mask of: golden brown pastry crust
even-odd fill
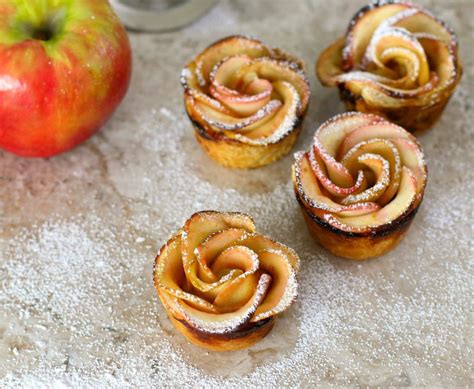
[[[335,255],[351,259],[367,259],[382,255],[397,245],[405,234],[420,206],[426,185],[427,171],[420,145],[414,137],[400,127],[388,122],[381,117],[354,112],[336,116],[323,124],[316,132],[313,144],[308,152],[297,154],[292,174],[295,193],[308,227],[316,241]]]
[[[275,319],[273,318],[269,318],[256,323],[251,324],[247,327],[231,333],[223,335],[217,334],[212,334],[200,331],[193,327],[183,320],[180,321],[169,315],[171,321],[179,332],[181,332],[192,344],[214,351],[233,351],[247,348],[253,345],[265,337],[270,332],[274,325]]]
[[[383,230],[376,230],[371,233],[348,233],[332,227],[332,226],[313,214],[302,206],[301,209],[304,219],[311,234],[318,243],[332,253],[340,257],[356,260],[364,260],[374,258],[382,255],[388,252],[398,245],[405,235],[418,209],[418,207],[410,212],[405,216],[398,219],[391,224],[390,227]]]
[[[182,229],[163,246],[155,261],[154,274],[155,287],[172,323],[190,341],[199,346],[217,351],[235,350],[248,347],[267,335],[273,326],[277,315],[287,309],[296,298],[297,290],[296,274],[299,264],[299,258],[293,250],[256,232],[254,222],[249,216],[239,213],[221,213],[213,211],[204,211],[195,214],[186,222]]]
[[[380,115],[412,132],[427,129],[434,125],[443,111],[462,76],[462,68],[458,53],[457,39],[453,31],[443,22],[421,7],[408,2],[380,1],[362,8],[352,19],[345,37],[339,39],[322,52],[316,64],[316,74],[324,86],[337,86],[340,92],[340,96],[348,111],[356,111]]]
[[[258,40],[241,36],[232,36],[213,43],[184,68],[181,79],[184,89],[185,108],[195,130],[195,137],[209,156],[224,166],[238,168],[253,168],[263,166],[278,160],[290,151],[297,139],[310,97],[310,89],[303,63],[298,59],[278,49],[269,48]]]

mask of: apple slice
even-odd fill
[[[397,148],[400,154],[401,164],[409,168],[416,178],[417,186],[417,192],[420,193],[422,189],[426,185],[427,175],[426,167],[422,151],[418,142],[414,139],[410,140],[401,138],[390,140]]]
[[[356,71],[342,74],[337,78],[340,83],[344,82],[344,88],[356,96],[361,96],[369,106],[389,108],[398,108],[415,105],[420,106],[427,103],[434,92],[435,88],[439,85],[439,76],[435,73],[431,71],[429,82],[417,88],[411,89],[403,89],[401,87],[391,87],[392,82],[385,84],[384,79],[377,75],[367,72]]]
[[[243,326],[250,321],[255,312],[264,299],[272,281],[270,275],[262,274],[252,296],[244,306],[233,312],[216,314],[200,311],[190,306],[185,302],[181,300],[177,300],[177,309],[185,319],[189,323],[197,330],[204,332],[215,334],[221,334],[230,333],[238,330]]]
[[[461,77],[462,71],[462,67],[459,63],[459,59],[457,57],[457,52],[455,48],[456,44],[452,43],[448,46],[439,40],[424,36],[418,38],[426,53],[431,62],[431,67],[433,71],[439,79],[437,84],[437,88],[432,92],[433,94],[439,91],[452,88],[456,85],[456,81]],[[430,98],[426,95],[423,100],[424,104]]]
[[[263,272],[270,275],[272,280],[271,286],[268,291],[264,299],[259,306],[251,320],[253,323],[275,315],[287,309],[295,299],[297,295],[297,284],[295,271],[288,259],[286,254],[277,250],[267,249],[259,252],[260,267]]]
[[[408,106],[425,106],[429,101],[433,101],[433,97],[435,93],[436,87],[439,87],[439,77],[435,72],[431,72],[429,82],[417,88],[407,90],[377,83],[365,82],[366,86],[370,84],[370,87],[362,87],[361,96],[368,105],[376,107],[381,107],[397,109]],[[352,88],[356,81],[352,83],[346,83],[346,87]]]
[[[212,71],[209,76],[210,82],[221,94],[229,94],[231,95],[237,93],[233,87],[229,89],[227,86],[235,82],[235,73],[243,66],[251,62],[251,58],[244,54],[241,55],[237,55],[230,57],[225,58],[219,62],[215,64]],[[221,89],[219,88],[224,87]]]
[[[354,184],[354,179],[343,165],[335,159],[338,148],[343,139],[349,135],[354,129],[360,126],[378,122],[383,119],[374,115],[365,114],[353,112],[337,115],[320,126],[316,132],[314,138],[314,152],[323,160],[327,170],[327,174],[330,180],[339,187],[346,188],[351,188]]]
[[[418,76],[416,69],[416,64],[418,60],[415,54],[405,49],[391,48],[381,54],[381,61],[384,63],[390,62],[390,57],[395,57],[400,66],[404,68],[403,75],[398,74],[394,71],[386,67],[371,69],[371,72],[367,71],[352,71],[335,76],[335,85],[344,83],[344,88],[349,90],[356,95],[360,95],[365,88],[369,87],[381,89],[391,87],[390,92],[400,91],[405,94],[410,93],[416,86],[416,80]],[[422,90],[427,89],[423,86]]]
[[[192,216],[185,224],[181,236],[182,242],[181,246],[183,266],[188,280],[195,288],[205,293],[218,285],[207,283],[198,278],[198,268],[199,264],[196,258],[195,250],[208,236],[220,231],[231,228],[241,229],[250,232],[255,232],[255,226],[253,221],[249,216],[239,213],[219,213],[218,212],[200,212]]]
[[[402,170],[400,186],[398,191],[394,199],[378,211],[365,215],[350,217],[342,217],[333,215],[329,215],[328,220],[331,224],[334,223],[340,228],[342,223],[343,229],[351,231],[356,230],[364,230],[378,227],[393,221],[402,215],[413,206],[416,199],[417,191],[416,192],[417,185],[415,176],[408,167],[403,167]]]
[[[431,91],[437,83],[437,76],[431,72],[429,81],[421,86],[417,87],[419,60],[416,54],[404,48],[391,47],[380,53],[377,61],[380,67],[376,67],[371,62],[363,68],[372,67],[371,71],[352,70],[348,72],[343,72],[340,66],[340,60],[335,47],[329,46],[320,57],[317,64],[317,71],[318,77],[324,86],[336,86],[344,83],[344,89],[350,90],[354,95],[359,96],[367,88],[374,88],[387,94],[387,98],[391,96],[402,98],[410,98]],[[405,69],[401,74],[396,73],[384,65],[391,61],[398,62],[400,66]]]
[[[293,166],[293,172],[296,184],[296,188],[300,197],[309,207],[337,214],[346,216],[361,215],[374,212],[380,208],[376,203],[367,202],[348,205],[341,205],[335,202],[321,192],[318,181],[311,168],[308,156],[304,153],[296,156],[296,160]]]
[[[198,272],[199,278],[207,282],[216,282],[218,279],[209,266],[211,266],[218,255],[248,234],[248,232],[242,229],[230,228],[229,229],[223,230],[210,235],[195,249],[196,258],[200,266]]]
[[[180,81],[182,85],[185,92],[193,91],[194,90],[203,92],[203,88],[200,83],[196,73],[196,66],[195,62],[192,62],[182,69],[180,76]]]
[[[254,95],[259,94],[268,89],[272,89],[271,84],[268,80],[257,78],[255,78],[245,84],[242,88],[244,93],[248,95]]]
[[[274,91],[281,97],[283,104],[273,116],[264,123],[257,127],[253,126],[253,130],[244,132],[245,137],[252,140],[256,140],[267,139],[271,137],[275,138],[284,134],[293,129],[295,123],[297,119],[297,110],[300,104],[299,96],[294,87],[290,84],[286,82],[282,82],[278,81],[273,84]]]
[[[293,249],[278,242],[271,239],[271,238],[255,233],[244,235],[238,243],[239,245],[243,245],[249,248],[258,254],[263,250],[272,250],[277,251],[282,253],[286,256],[289,263],[291,264],[295,271],[298,271],[300,263],[299,257]]]
[[[390,26],[391,20],[388,19],[378,27],[374,33],[369,45],[366,50],[365,59],[368,62],[373,62],[381,68],[385,67],[384,62],[380,60],[384,52],[387,57],[387,51],[393,61],[393,49],[403,48],[416,55],[417,63],[416,69],[418,85],[423,85],[428,82],[430,73],[429,66],[423,47],[415,37],[408,31],[398,27]],[[412,11],[417,12],[416,9]]]
[[[332,156],[326,151],[320,142],[319,139],[315,138],[312,148],[315,157],[324,161],[329,179],[336,185],[342,188],[349,188],[349,189],[355,185],[354,179],[346,168]]]
[[[399,186],[401,175],[401,169],[402,163],[398,149],[392,142],[384,139],[379,139],[375,138],[370,140],[359,143],[349,150],[342,160],[341,162],[349,171],[352,175],[364,168],[359,159],[362,156],[369,153],[381,156],[384,160],[388,161],[390,174],[389,177],[389,185],[377,200],[377,203],[382,206],[389,202],[393,197],[397,191]],[[343,203],[345,203],[349,200],[344,200]]]
[[[252,62],[248,56],[242,55],[227,58],[216,64],[210,76],[211,85],[209,90],[212,96],[217,99],[233,111],[242,116],[252,115],[264,106],[270,101],[272,90],[272,84],[266,80],[253,80],[246,89],[252,94],[248,94],[226,87],[232,82],[236,72],[244,65]]]
[[[223,286],[215,297],[213,304],[220,313],[234,312],[247,303],[253,294],[259,278],[259,273],[243,273],[238,277]]]
[[[224,58],[244,54],[250,58],[255,58],[268,56],[272,53],[261,41],[241,36],[230,36],[219,41],[210,46],[206,49],[195,59],[196,71],[199,72],[201,77],[207,82],[209,81],[209,76],[215,64],[219,62]]]
[[[179,298],[175,297],[175,296],[168,293],[162,289],[158,288],[158,295],[163,304],[163,305],[168,313],[171,314],[175,317],[180,320],[184,319],[183,314],[182,316],[181,311],[178,306],[178,302]],[[201,309],[198,306],[197,309]]]
[[[336,41],[325,49],[320,55],[317,61],[316,68],[317,77],[323,86],[336,86],[339,82],[337,77],[343,74],[342,65],[342,54],[345,43],[345,38],[341,37]]]
[[[220,308],[220,312],[233,311],[241,307],[249,300],[253,293],[259,277],[256,273],[259,269],[259,260],[257,254],[246,246],[231,246],[225,250],[217,257],[212,266],[213,273],[219,276],[224,276],[230,272],[238,270],[242,273],[239,276],[224,284],[217,290],[214,289],[212,295],[207,295],[206,298],[214,300],[214,305]]]
[[[265,90],[257,94],[253,95],[238,94],[232,95],[228,93],[222,95],[221,91],[226,87],[220,86],[217,88],[213,85],[211,85],[210,90],[211,95],[217,99],[236,114],[241,117],[252,115],[269,103],[271,98],[272,88],[271,84],[267,82],[268,86],[267,90]]]
[[[181,83],[184,89],[185,93],[185,102],[187,106],[194,105],[195,101],[208,106],[215,109],[227,114],[231,114],[231,111],[224,106],[217,100],[208,95],[206,90],[200,84],[195,74],[195,64],[191,63],[188,67],[184,68],[181,74]]]
[[[347,136],[340,145],[337,154],[339,159],[343,159],[350,149],[351,149],[358,144],[364,142],[374,139],[385,139],[390,140],[398,138],[411,140],[414,137],[401,127],[384,120],[374,124],[361,126],[357,128],[349,134]]]
[[[424,35],[431,35],[441,40],[445,46],[457,45],[456,41],[453,37],[453,32],[448,28],[446,24],[441,21],[428,12],[418,7],[417,13],[407,14],[395,21],[394,25],[409,31],[415,35],[421,33]]]
[[[345,138],[357,128],[359,127],[377,123],[383,121],[384,119],[375,115],[356,112],[348,112],[346,113],[338,114],[321,125],[316,132],[314,138],[319,140],[322,146],[330,156],[335,157],[340,144]]]
[[[209,110],[216,111],[226,116],[232,116],[232,111],[226,107],[217,100],[203,93],[193,89],[187,92],[184,98],[186,106],[193,107],[193,110],[196,111],[196,106],[199,106],[202,115],[202,110],[208,111]]]
[[[326,168],[320,156],[314,152],[314,148],[310,148],[309,155],[308,154],[309,159],[312,169],[318,180],[327,191],[334,196],[339,197],[344,197],[348,195],[356,193],[362,190],[367,186],[367,182],[364,175],[362,171],[357,172],[357,179],[354,185],[348,188],[344,188],[336,185],[327,177],[326,172]],[[348,178],[345,182],[349,182]]]
[[[381,23],[388,18],[410,7],[410,5],[397,3],[393,4],[379,3],[382,5],[373,5],[362,8],[351,20],[346,36],[345,46],[343,51],[342,64],[344,70],[349,70],[358,67],[364,57],[365,51],[371,40],[376,30]]]
[[[239,269],[246,273],[255,273],[259,267],[258,255],[251,249],[245,246],[240,245],[238,246],[232,246],[223,251],[216,259],[211,266],[213,273],[219,275],[225,273],[231,269]]]
[[[415,89],[417,86],[417,80],[419,83],[420,74],[420,61],[417,55],[408,49],[400,47],[389,47],[380,53],[379,56],[380,60],[384,65],[388,63],[397,63],[402,70],[401,73],[396,79],[384,78],[380,81],[384,85],[398,89],[407,90]],[[430,78],[429,67],[428,70],[427,77]],[[427,82],[418,84],[423,85]],[[423,50],[423,55],[426,57]]]
[[[415,54],[417,60],[413,66],[413,72],[417,77],[418,85],[422,86],[428,82],[430,77],[430,73],[428,61],[426,55],[422,46],[414,36],[402,29],[398,28],[394,28],[377,35],[373,42],[373,59],[375,63],[378,58],[385,59],[386,61],[395,60],[400,57],[413,61],[416,59],[410,55],[406,55],[407,52]],[[384,62],[377,62],[382,66],[384,66]],[[398,50],[403,48],[407,51]]]
[[[292,62],[288,60],[282,60],[272,59],[268,57],[264,57],[253,60],[250,64],[242,66],[235,76],[243,79],[246,74],[256,74],[258,78],[267,80],[272,83],[281,82],[285,82],[292,85],[296,90],[300,98],[301,104],[298,108],[298,115],[301,115],[305,111],[309,101],[310,91],[309,81],[297,63]]]
[[[198,102],[194,102],[194,108],[197,114],[208,124],[219,131],[237,131],[245,133],[250,132],[257,128],[261,127],[273,118],[280,109],[282,103],[277,100],[272,100],[254,114],[245,118],[239,118],[215,109],[206,104],[202,104]]]
[[[365,165],[373,171],[375,176],[376,182],[373,186],[360,193],[347,196],[340,202],[344,205],[348,205],[363,202],[378,202],[380,197],[381,197],[390,185],[390,166],[387,160],[378,155],[370,153],[364,153],[357,158],[358,163]]]
[[[180,235],[178,234],[168,241],[166,245],[162,247],[161,251],[158,255],[154,271],[154,281],[159,290],[177,298],[186,300],[193,306],[206,312],[211,312],[218,313],[214,305],[199,297],[189,293],[181,288],[187,283],[183,267],[181,252]]]

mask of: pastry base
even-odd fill
[[[444,99],[437,103],[428,107],[408,107],[392,108],[376,107],[368,105],[362,98],[356,98],[348,90],[341,88],[340,93],[341,99],[345,105],[347,111],[355,111],[382,116],[391,122],[400,126],[410,132],[422,132],[429,129],[434,126],[443,112],[450,99],[451,93]]]
[[[259,341],[267,335],[273,327],[275,322],[275,318],[269,318],[256,323],[251,323],[251,325],[237,332],[226,334],[211,334],[200,331],[190,326],[186,322],[177,319],[168,313],[170,320],[178,331],[182,334],[192,343],[200,347],[214,351],[230,351],[248,348]]]
[[[407,215],[393,221],[388,228],[376,230],[369,233],[362,234],[351,233],[336,229],[314,215],[310,215],[306,209],[300,204],[304,219],[312,236],[316,242],[336,256],[354,260],[364,260],[374,258],[385,254],[398,245],[405,235],[418,209],[411,210]]]
[[[198,127],[194,125],[196,139],[209,157],[225,167],[246,169],[257,168],[270,164],[283,157],[289,153],[293,147],[299,135],[301,127],[295,127],[287,136],[276,143],[264,145],[256,145],[248,144],[232,139],[223,137],[215,138],[211,138]]]

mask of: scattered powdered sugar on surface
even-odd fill
[[[103,221],[93,216],[82,220],[59,220],[42,225],[33,232],[21,230],[9,245],[6,254],[16,253],[15,259],[2,264],[1,270],[8,275],[2,284],[2,312],[10,316],[8,327],[3,329],[15,342],[4,347],[18,350],[2,360],[16,373],[7,373],[1,382],[5,385],[38,386],[51,384],[73,386],[116,386],[129,387],[155,385],[171,386],[186,385],[202,386],[251,387],[256,383],[265,383],[266,387],[297,385],[305,379],[308,385],[317,384],[334,369],[340,369],[338,382],[350,384],[355,374],[364,375],[367,364],[380,371],[381,376],[390,369],[395,377],[411,377],[412,366],[423,365],[437,380],[436,373],[441,367],[457,374],[457,368],[448,364],[450,358],[467,358],[465,314],[470,305],[472,263],[453,261],[447,247],[442,254],[445,259],[436,272],[418,268],[437,259],[432,255],[395,270],[393,258],[383,265],[374,263],[346,267],[328,260],[326,255],[313,247],[302,249],[300,238],[297,247],[304,260],[300,275],[300,290],[299,299],[287,328],[276,327],[274,331],[296,331],[298,335],[295,344],[288,354],[270,363],[264,362],[249,374],[224,379],[195,367],[163,323],[166,319],[155,296],[148,272],[143,272],[150,261],[125,240],[119,231],[103,228]],[[202,353],[206,359],[219,358],[219,354],[195,350],[196,354]],[[423,254],[423,248],[419,245],[413,252],[420,258]],[[275,196],[287,195],[288,190],[283,188],[276,191]],[[34,356],[36,361],[30,366],[21,362]],[[268,338],[261,342],[271,347]],[[118,240],[123,243],[114,250]],[[371,279],[373,272],[381,274]],[[246,352],[238,352],[240,359]]]
[[[309,64],[326,43],[315,38],[318,34],[340,32],[340,24],[325,32],[318,29],[323,19],[335,13],[347,20],[351,11],[336,2],[317,2],[318,12],[309,12],[306,2],[293,2],[291,13],[285,10],[283,1],[268,14],[268,3],[222,2],[207,17],[190,28],[191,34],[131,35],[136,55],[134,77],[128,97],[108,126],[84,145],[61,157],[45,160],[22,159],[0,152],[0,352],[0,387],[48,388],[53,387],[211,387],[222,388],[346,386],[427,386],[464,387],[472,385],[473,338],[472,321],[473,304],[472,215],[472,113],[468,86],[462,81],[437,126],[420,137],[429,169],[429,181],[423,203],[403,243],[395,250],[380,259],[358,263],[336,259],[317,246],[308,234],[293,193],[290,176],[291,156],[259,170],[243,171],[222,168],[207,158],[196,142],[184,110],[178,72],[199,48],[240,28],[275,45],[282,41]],[[160,247],[196,210],[243,211],[253,216],[259,232],[294,248],[300,258],[298,301],[280,316],[269,335],[249,350],[218,354],[191,346],[171,325],[153,287],[152,271],[154,259]],[[320,89],[312,73],[313,101],[296,150],[308,149],[318,124],[342,109],[334,90]],[[461,14],[457,27],[463,48],[469,45],[464,36],[468,17]],[[472,62],[464,50],[465,76],[472,81]],[[254,17],[263,15],[280,28],[270,29]],[[452,23],[451,6],[436,5]],[[306,32],[311,25],[315,34]]]

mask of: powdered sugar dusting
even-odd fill
[[[262,301],[269,287],[272,278],[266,274],[260,276],[253,299],[252,304],[242,311],[224,315],[218,315],[216,320],[204,320],[195,316],[191,316],[184,310],[182,306],[177,305],[178,309],[180,312],[192,326],[200,331],[215,334],[220,334],[231,333],[249,321]],[[226,317],[226,319],[219,319],[222,317]]]
[[[374,196],[388,186],[390,182],[390,169],[388,161],[380,156],[375,154],[368,153],[362,155],[358,158],[359,162],[363,162],[367,159],[375,159],[380,161],[383,165],[383,170],[381,176],[375,185],[364,191],[355,195],[351,195],[347,196],[342,200],[342,204],[348,204],[352,203],[359,202],[373,201]]]
[[[177,72],[196,50],[220,36],[243,30],[290,49],[311,65],[318,51],[341,30],[341,20],[348,20],[351,12],[345,2],[293,1],[291,12],[270,2],[222,1],[207,16],[185,30],[157,35],[131,34],[135,57],[133,83],[126,100],[110,123],[86,144],[60,157],[46,160],[21,159],[0,151],[0,387],[48,388],[52,387],[93,388],[190,387],[208,388],[369,387],[472,387],[473,335],[471,321],[473,286],[472,235],[469,193],[474,193],[472,177],[472,101],[470,87],[474,68],[466,57],[464,78],[435,128],[420,137],[431,174],[424,201],[403,243],[394,251],[374,261],[355,263],[335,258],[316,245],[308,234],[295,199],[290,177],[291,156],[261,170],[237,171],[216,166],[197,146],[183,108]],[[187,343],[169,321],[155,291],[152,278],[153,260],[160,246],[193,213],[203,209],[240,210],[253,215],[259,231],[294,248],[301,258],[298,301],[278,318],[270,335],[248,350],[226,353],[206,352]],[[316,125],[343,109],[333,92],[319,88],[311,70],[310,76],[316,91],[296,150],[309,148]],[[436,2],[436,12],[455,26],[466,54],[469,48],[470,14],[463,11],[466,2]],[[419,0],[424,6],[435,3]]]
[[[104,229],[101,219],[91,218],[86,220],[56,221],[40,226],[37,233],[31,234],[24,230],[12,241],[7,253],[16,252],[19,256],[1,267],[7,274],[0,297],[3,313],[22,307],[23,316],[12,320],[6,333],[9,337],[16,333],[17,343],[2,350],[19,350],[5,361],[11,367],[35,354],[38,362],[32,371],[24,364],[3,378],[3,384],[29,386],[49,385],[53,383],[70,386],[123,386],[152,385],[165,382],[169,385],[200,385],[236,387],[251,387],[256,382],[264,382],[269,387],[297,385],[306,375],[312,384],[321,384],[322,377],[341,363],[346,366],[336,382],[349,384],[351,377],[364,371],[368,362],[422,384],[410,371],[410,364],[422,364],[435,375],[439,365],[452,358],[467,358],[463,340],[466,332],[464,311],[470,306],[472,262],[446,261],[441,263],[442,274],[427,269],[438,260],[415,243],[426,237],[436,238],[445,230],[432,226],[427,230],[421,229],[408,245],[413,245],[419,261],[401,260],[396,253],[376,262],[348,267],[329,260],[325,253],[310,246],[303,248],[301,237],[296,237],[298,251],[304,259],[300,280],[300,295],[294,317],[274,330],[278,335],[262,340],[263,347],[271,347],[291,323],[298,328],[298,339],[290,353],[243,376],[223,378],[195,367],[189,361],[189,357],[173,339],[159,303],[151,291],[153,287],[140,276],[130,279],[127,273],[142,269],[136,262],[150,262],[131,246],[110,251],[117,238],[124,242],[119,233]],[[100,257],[110,272],[98,273],[93,265]],[[226,357],[192,348],[206,360]],[[292,193],[288,187],[273,194],[281,199]],[[75,279],[63,277],[67,268],[78,273]],[[95,287],[99,290],[82,294],[81,309],[75,296]],[[133,258],[135,263],[127,269],[116,265],[126,263]],[[446,247],[439,255],[451,257],[453,253]],[[403,357],[392,354],[393,347],[403,350]],[[73,333],[70,338],[61,341],[63,331]],[[236,359],[247,355],[245,351],[235,353]],[[54,308],[41,314],[37,311],[48,307]],[[41,353],[46,346],[49,350],[48,354]],[[456,364],[450,368],[456,374]],[[121,302],[119,296],[129,297]],[[33,336],[39,340],[29,343]]]
[[[216,62],[208,75],[211,85],[207,92],[217,100],[211,99],[218,103],[210,104],[210,108],[215,107],[220,109],[221,102],[230,109],[226,111],[227,116],[213,117],[212,112],[207,114],[194,104],[194,111],[206,125],[202,129],[207,132],[207,125],[217,132],[226,131],[237,131],[231,138],[250,145],[263,146],[273,144],[278,142],[284,138],[294,129],[306,108],[309,97],[309,80],[303,68],[293,57],[278,49],[266,48],[270,55],[274,55],[275,57],[262,56],[251,60],[245,53],[245,48],[265,47],[262,42],[241,36],[233,36],[217,42],[210,47],[230,45],[235,45],[235,54],[221,59]],[[265,102],[273,92],[273,82],[282,82],[287,88],[291,88],[292,104],[285,115],[278,116],[280,124],[275,126],[275,130],[268,135],[260,137],[250,137],[245,133],[251,133],[260,129],[255,123],[271,115],[284,104],[278,100],[272,100],[263,107],[259,104],[249,105],[260,101]],[[185,93],[192,96],[197,94],[204,95],[202,91],[207,84],[205,77],[202,73],[203,60],[199,58],[209,55],[206,49],[192,64],[187,66],[181,73],[181,80]],[[224,66],[237,57],[247,58],[241,62],[243,67],[233,69],[236,75],[234,83],[238,89],[232,89],[217,82],[216,75],[220,68]],[[259,93],[250,95],[239,89],[239,85],[247,85],[245,67],[249,65],[249,74],[256,79],[260,78],[267,81],[267,88]],[[189,66],[194,66],[194,74],[201,91],[194,89],[189,82],[189,78],[194,75]],[[304,84],[304,92],[292,86],[291,82],[298,79]],[[285,71],[290,71],[294,76],[293,80],[287,75]],[[261,67],[261,70],[252,69],[252,66]],[[238,46],[234,39],[238,38]],[[265,80],[268,73],[269,80]],[[242,108],[246,114],[242,115]]]
[[[255,145],[268,145],[276,143],[285,138],[288,134],[294,130],[295,126],[298,122],[298,117],[297,113],[299,109],[301,101],[299,95],[294,87],[290,84],[284,81],[283,83],[292,95],[291,101],[283,120],[273,133],[269,136],[264,138],[260,138],[254,139],[250,138],[244,134],[235,133],[235,138],[245,143]]]
[[[413,138],[410,134],[398,126],[398,134],[386,135],[387,140],[376,137],[367,140],[361,139],[354,145],[338,160],[323,147],[321,139],[326,135],[339,133],[338,142],[331,145],[333,150],[337,150],[344,143],[344,138],[350,136],[353,131],[359,130],[363,131],[366,125],[371,122],[371,117],[358,113],[348,113],[344,115],[337,115],[324,123],[316,130],[310,150],[305,154],[297,154],[294,166],[294,183],[297,190],[297,197],[303,201],[309,212],[318,218],[322,218],[334,228],[349,232],[359,232],[368,231],[387,219],[386,224],[390,224],[400,213],[378,220],[374,225],[358,226],[351,225],[351,218],[373,213],[384,212],[381,208],[388,202],[397,200],[396,192],[399,188],[398,183],[394,184],[392,191],[387,192],[392,180],[399,179],[401,163],[400,153],[405,148],[413,148],[415,154],[420,156],[417,168],[420,172],[427,172],[420,145],[416,142],[398,142],[396,138]],[[375,142],[383,142],[391,151],[394,165],[390,166],[389,162],[384,156],[369,152],[365,152],[358,156],[358,162],[363,164],[367,160],[378,160],[382,166],[382,170],[376,181],[366,189],[360,189],[361,180],[369,173],[370,169],[359,170],[356,185],[348,188],[340,189],[325,175],[315,157],[316,150],[325,166],[325,170],[329,171],[330,167],[342,174],[347,174],[353,183],[355,177],[351,177],[347,166],[353,155],[366,146]],[[417,186],[412,199],[400,205],[403,212],[414,206],[412,202],[415,198],[422,199],[426,181]],[[371,125],[375,129],[378,123],[382,126],[389,124],[385,119],[379,118]],[[305,173],[302,164],[306,157],[311,167],[311,171]],[[314,175],[313,179],[304,179],[304,174]],[[327,189],[327,193],[321,191],[320,184]],[[396,145],[389,140],[394,137]],[[366,119],[361,122],[353,119]],[[339,217],[345,217],[344,223]],[[420,178],[426,179],[425,173]],[[320,215],[321,211],[328,212]]]
[[[288,308],[295,300],[297,295],[298,286],[296,278],[296,273],[287,258],[286,261],[286,270],[288,273],[288,277],[284,292],[282,296],[276,305],[271,309],[265,312],[256,315],[252,320],[256,322],[260,321],[268,317],[274,316],[282,312]],[[277,255],[281,257],[286,258],[285,253],[280,250],[270,249],[265,249],[259,253],[266,252],[271,253]]]
[[[366,88],[373,88],[387,95],[400,101],[407,99],[420,99],[426,107],[436,104],[450,92],[449,88],[453,88],[459,80],[461,70],[457,62],[457,38],[453,31],[444,22],[437,18],[433,14],[419,6],[408,2],[377,1],[370,5],[363,8],[351,19],[342,52],[343,62],[341,72],[334,77],[333,81],[340,84],[353,81],[354,85],[347,85],[349,90],[362,90]],[[394,3],[400,3],[406,7],[393,15],[381,21],[375,30],[368,44],[365,48],[361,59],[355,57],[356,37],[354,30],[357,23],[369,23],[364,17],[369,11],[378,12],[376,8],[381,8]],[[438,76],[420,79],[420,62],[427,66],[431,66],[430,70],[433,74],[445,72],[441,67],[434,68],[431,64],[437,62],[428,57],[429,51],[425,52],[425,48],[419,39],[427,39],[436,41],[440,45],[445,45],[449,53],[445,59],[447,68],[451,71],[450,77],[445,77],[442,83],[438,83]],[[368,70],[369,66],[376,67],[380,70],[386,70],[386,58],[391,59],[395,49],[402,50],[406,62],[408,58],[411,66],[405,65],[405,71],[400,74],[398,79],[384,78],[372,70]],[[421,31],[411,31],[396,24],[408,18],[415,18],[418,14],[431,18],[433,22],[438,24],[439,36]],[[388,40],[389,46],[379,53],[378,47],[383,40]],[[406,43],[399,46],[394,46],[393,38],[397,38]],[[449,43],[442,39],[444,33],[450,37]],[[435,55],[443,55],[437,50]]]
[[[234,123],[225,123],[222,121],[212,119],[205,114],[201,109],[196,106],[195,107],[196,112],[204,119],[206,123],[221,130],[230,131],[240,131],[245,132],[245,127],[249,126],[259,121],[272,114],[276,110],[282,106],[281,102],[278,100],[271,100],[271,101],[251,116],[240,120],[235,118]]]
[[[207,270],[208,276],[218,281],[209,283],[199,277],[195,268],[193,272],[186,254],[189,250],[180,250],[179,241],[184,248],[196,239],[195,235],[190,238],[189,225],[190,221],[196,218],[210,226],[219,218],[228,222],[237,217],[241,219],[244,215],[239,213],[220,213],[209,211],[194,214],[185,224],[184,228],[161,248],[154,269],[154,281],[160,295],[164,292],[170,294],[170,303],[163,302],[167,310],[184,319],[192,327],[201,332],[218,334],[233,333],[250,320],[257,322],[282,312],[289,307],[296,297],[297,285],[295,272],[288,257],[284,253],[285,246],[254,233],[250,234],[240,229],[219,230],[208,235],[194,250],[198,263],[202,263],[200,256],[202,245],[208,243],[212,237],[217,237],[225,231],[238,232],[240,236],[234,236],[235,241],[226,242],[228,247],[222,247],[211,265]],[[220,308],[227,308],[228,298],[222,298],[217,304],[217,299],[236,286],[239,287],[245,279],[250,280],[255,289],[252,299],[241,303],[239,307],[228,312]],[[255,316],[257,308],[261,306],[267,293],[271,293],[273,276],[279,283],[286,282],[285,290],[273,306]],[[176,261],[175,253],[181,256],[180,265],[191,278],[184,279],[179,271],[164,271],[170,261]],[[260,257],[269,253],[275,255],[285,264],[281,266],[268,264],[268,260],[265,268],[260,269]],[[255,251],[245,245],[245,240],[252,236],[259,239],[264,244]],[[213,297],[205,296],[206,300],[200,297],[201,293],[211,291],[216,293]],[[196,304],[199,308],[188,307],[187,301]],[[259,281],[255,282],[251,275],[258,275]],[[201,234],[200,230],[194,229],[194,234]],[[281,247],[282,250],[273,250],[274,246]],[[235,220],[237,224],[241,224],[242,220]],[[190,289],[185,293],[181,288]],[[206,311],[213,314],[205,316]],[[189,288],[192,283],[195,289]],[[270,242],[267,248],[265,242]],[[246,214],[246,219],[251,220]],[[255,274],[260,270],[260,274]]]

